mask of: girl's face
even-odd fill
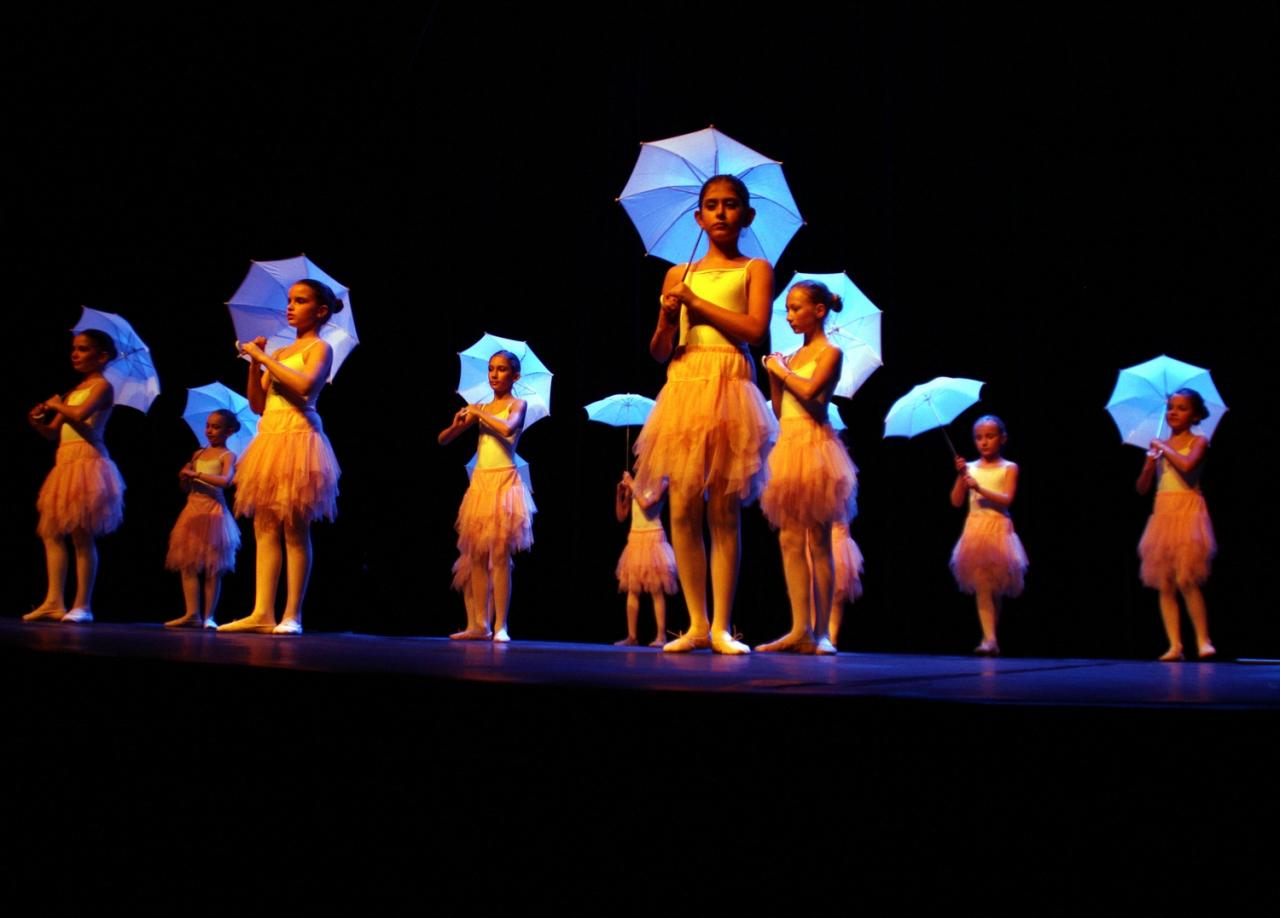
[[[1169,397],[1167,404],[1166,417],[1166,422],[1173,433],[1182,433],[1189,429],[1195,422],[1195,410],[1190,397],[1179,395],[1174,395]]]
[[[315,293],[309,285],[298,283],[289,288],[286,309],[286,317],[288,324],[296,329],[306,331],[316,327],[328,316],[328,308],[318,301]]]
[[[735,240],[744,228],[750,225],[754,216],[754,211],[743,203],[730,183],[722,181],[718,181],[708,187],[695,214],[695,220],[711,239],[718,241],[728,241]]]
[[[826,305],[814,303],[807,292],[802,287],[793,287],[788,293],[786,304],[786,319],[793,331],[803,335],[820,328],[825,320],[827,309]]]
[[[79,373],[87,374],[99,371],[108,363],[107,354],[100,350],[94,341],[86,335],[80,334],[73,337],[71,352],[71,363],[74,370]]]
[[[224,445],[231,432],[224,417],[220,414],[215,413],[208,416],[206,420],[205,434],[211,446],[220,447]]]
[[[1000,457],[1000,451],[1007,439],[1007,435],[1001,432],[999,426],[993,422],[988,421],[977,424],[974,429],[974,442],[980,456],[984,459],[991,459]]]
[[[488,366],[488,373],[489,383],[495,395],[502,396],[510,393],[515,381],[521,376],[514,368],[505,355],[497,354],[490,359]]]

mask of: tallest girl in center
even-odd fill
[[[740,561],[740,508],[756,499],[763,488],[768,452],[776,436],[776,423],[759,389],[746,345],[760,343],[768,330],[774,274],[767,260],[747,258],[739,250],[739,237],[755,217],[746,187],[736,176],[713,176],[701,187],[695,219],[710,242],[706,255],[697,263],[672,266],[664,283],[657,326],[650,343],[651,355],[660,362],[670,360],[666,383],[636,443],[638,494],[658,493],[663,479],[668,479],[673,549],[690,619],[690,630],[663,646],[668,653],[708,648],[727,654],[749,653],[749,647],[733,638],[731,618]],[[707,556],[703,522],[710,531],[711,617],[707,609]]]

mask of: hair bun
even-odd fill
[[[838,293],[832,292],[830,298],[829,309],[836,312],[842,311],[843,307],[843,299]]]

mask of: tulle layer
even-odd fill
[[[861,552],[855,541],[850,536],[847,526],[837,525],[832,528],[832,546],[834,566],[833,600],[852,602],[860,598],[863,592],[861,574],[864,568],[864,560]]]
[[[752,367],[744,352],[731,346],[688,346],[670,362],[666,382],[636,443],[638,491],[658,490],[663,477],[669,478],[669,488],[679,498],[689,499],[699,494],[737,495],[745,505],[756,499],[764,486],[766,458],[777,431],[776,422],[753,378]]]
[[[531,494],[515,467],[476,468],[458,513],[455,526],[459,535],[457,546],[462,557],[491,554],[495,549],[505,549],[508,554],[526,550],[533,544],[532,523],[536,508]],[[460,574],[455,564],[455,585]]]
[[[57,449],[55,464],[38,492],[37,506],[40,516],[37,532],[43,539],[68,535],[77,530],[83,530],[96,537],[114,531],[122,523],[124,483],[115,464],[109,457],[104,447],[84,440],[61,443]]]
[[[674,594],[677,589],[675,555],[662,528],[648,530],[632,530],[616,567],[616,573],[620,592],[648,593],[655,594],[659,592]]]
[[[847,522],[856,510],[856,470],[845,448],[829,425],[818,423],[807,417],[789,417],[782,420],[777,443],[769,457],[767,483],[761,497],[761,509],[773,527],[826,527],[838,522]]]
[[[212,574],[233,571],[241,537],[234,518],[222,501],[205,494],[192,492],[170,535],[165,567],[170,570]]]
[[[1157,589],[1170,584],[1180,586],[1204,583],[1208,578],[1212,561],[1217,549],[1211,522],[1203,496],[1199,491],[1174,492],[1157,492],[1153,514],[1149,519],[1138,547],[1141,564],[1141,580],[1146,585]]]
[[[1024,577],[1028,564],[1026,553],[1009,517],[999,513],[971,511],[966,520],[962,534],[953,551],[950,564],[957,583],[962,591],[972,594],[982,590],[990,590],[994,595],[1014,597],[1020,595],[1024,587]]]
[[[333,520],[337,513],[338,480],[341,470],[317,414],[293,409],[268,410],[262,417],[257,434],[246,449],[237,466],[235,510],[236,516],[262,516],[276,521],[297,520],[310,522],[322,518]]]

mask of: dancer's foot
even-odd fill
[[[66,608],[43,605],[22,616],[23,622],[42,621],[40,620],[60,621],[67,612]]]
[[[273,628],[271,633],[276,635],[295,636],[303,634],[303,628],[301,622],[295,619],[288,619],[286,618]]]
[[[275,629],[276,623],[273,615],[263,615],[252,613],[249,616],[218,626],[218,631],[227,632],[271,633]]]
[[[93,622],[93,615],[90,609],[85,607],[77,607],[68,611],[62,616],[61,621],[65,623],[78,624],[85,624]]]
[[[506,629],[504,628],[500,628],[492,635],[492,641],[496,643],[507,643],[511,640]]]
[[[212,616],[207,618],[203,621],[202,628],[209,630],[216,630],[220,627]]]
[[[1162,655],[1157,660],[1161,662],[1176,662],[1184,660],[1184,655],[1181,646],[1171,647]]]
[[[1198,660],[1203,661],[1213,660],[1217,653],[1216,648],[1210,642],[1205,642],[1200,645],[1198,649]]]
[[[649,642],[648,647],[655,648],[663,648],[666,643],[660,633],[653,641]]]
[[[705,634],[678,634],[676,638],[663,644],[663,651],[669,653],[683,653],[707,649],[711,646],[709,635]]]
[[[814,654],[817,648],[817,644],[812,634],[807,632],[799,634],[789,633],[774,641],[759,645],[755,649],[759,652],[784,652],[802,654]]]
[[[450,639],[463,641],[474,640],[490,640],[492,637],[492,632],[487,628],[473,626],[449,635]]]
[[[817,640],[815,652],[818,655],[835,655],[839,652],[833,643],[829,638],[825,636]]]
[[[638,643],[637,639],[633,636],[629,636],[621,640],[614,642],[613,646],[636,646]]]
[[[984,639],[973,651],[975,655],[992,657],[996,657],[1000,655],[1000,650],[997,641],[993,639]]]
[[[748,654],[752,651],[746,644],[738,640],[736,636],[727,632],[712,632],[710,639],[712,650],[717,653],[728,655],[741,655]]]
[[[179,618],[168,621],[164,623],[164,627],[169,628],[199,628],[204,625],[199,615],[189,612]]]

